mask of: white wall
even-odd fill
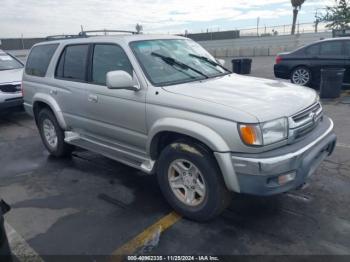
[[[258,56],[274,56],[281,52],[294,50],[298,47],[317,41],[324,38],[328,38],[332,37],[332,32],[324,32],[322,33],[309,33],[297,35],[292,36],[292,35],[275,36],[265,37],[254,37],[225,40],[201,41],[197,43],[201,44],[205,48],[213,55],[218,58],[223,57],[234,57],[247,56],[251,57]]]

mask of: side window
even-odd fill
[[[350,41],[346,41],[345,44],[345,54],[346,56],[350,56]]]
[[[84,81],[86,80],[86,69],[88,54],[89,45],[83,44],[85,45],[77,45],[67,46],[62,53],[58,64],[56,70],[56,77],[73,80]]]
[[[120,70],[125,71],[131,75],[133,74],[132,66],[127,56],[124,51],[120,46],[114,45],[101,44],[97,44],[94,48],[93,56],[92,69],[92,82],[96,84],[100,84],[105,85],[106,83],[106,74],[111,71]]]
[[[320,55],[329,56],[338,56],[343,54],[342,51],[342,41],[329,41],[331,42],[326,42],[321,44],[320,47]]]
[[[307,48],[305,53],[308,55],[313,56],[318,55],[319,53],[319,45],[313,45]]]
[[[44,77],[46,75],[47,69],[51,60],[52,57],[58,46],[58,44],[50,44],[48,45],[41,45],[34,47],[31,51],[27,60],[25,71],[26,74],[40,77]]]

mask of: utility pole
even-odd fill
[[[259,38],[259,27],[260,21],[260,17],[257,17],[257,35]]]

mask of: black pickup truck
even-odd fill
[[[9,246],[8,241],[5,230],[4,225],[4,219],[3,215],[9,211],[10,210],[10,206],[0,199],[0,261],[12,261],[11,256],[11,252]]]

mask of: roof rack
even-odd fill
[[[99,35],[97,33],[103,33],[103,35],[109,35],[109,33],[127,33],[135,35],[133,34],[137,34],[139,33],[135,31],[121,30],[111,30],[103,29],[101,30],[95,30],[81,31],[79,34],[79,36],[86,37],[91,36],[95,36]],[[92,33],[96,33],[95,35],[88,35]]]
[[[97,33],[103,33],[104,36],[110,35],[110,33],[126,33],[136,35],[134,34],[139,34],[139,33],[135,31],[121,30],[111,30],[104,29],[100,30],[92,30],[84,31],[84,30],[80,32],[76,35],[72,34],[67,34],[47,36],[46,39],[48,41],[60,40],[64,40],[80,38],[84,38],[94,36],[99,36],[101,35]]]
[[[81,38],[85,36],[78,34],[80,35],[57,35],[47,36],[45,39],[48,41],[60,40],[65,39],[70,39]]]

